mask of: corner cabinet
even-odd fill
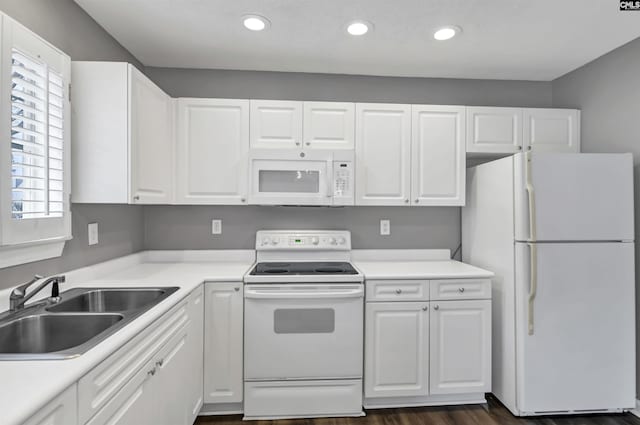
[[[206,282],[205,286],[204,371],[204,403],[224,404],[241,403],[243,398],[243,282]]]
[[[177,102],[178,116],[177,149],[177,169],[176,204],[204,204],[241,205],[246,203],[248,190],[247,185],[249,138],[249,100],[180,98]]]
[[[364,385],[365,407],[393,407],[469,403],[484,403],[484,393],[491,391],[491,281],[487,279],[398,280],[370,280],[366,282],[365,349]]]
[[[74,171],[72,175],[72,201],[78,203],[168,204],[173,202],[174,168],[174,101],[165,93],[131,64],[114,62],[72,62],[73,89],[72,94],[72,165]]]
[[[411,168],[412,180],[411,189],[412,197],[411,201],[413,205],[441,206],[463,206],[465,202],[465,107],[451,106],[421,105],[412,105],[412,164]]]

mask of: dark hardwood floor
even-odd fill
[[[252,421],[257,425],[640,425],[640,419],[630,414],[543,417],[523,419],[514,417],[506,408],[493,397],[488,397],[488,405],[477,405],[442,407],[368,410],[366,417],[354,418],[334,418],[264,421]],[[242,422],[242,415],[220,416],[199,417],[196,424],[201,425],[238,425],[242,423],[246,425],[251,422]]]

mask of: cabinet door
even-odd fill
[[[23,425],[75,425],[78,423],[77,418],[77,386],[74,384],[42,408],[33,416],[23,423]]]
[[[190,393],[188,386],[193,369],[198,367],[190,362],[189,332],[190,324],[177,335],[162,348],[156,357],[154,369],[156,373],[151,380],[153,387],[155,404],[153,408],[156,419],[153,425],[173,425],[186,424],[192,416],[186,407],[188,402],[187,397]],[[151,423],[148,419],[145,423]]]
[[[130,161],[131,197],[130,202],[144,204],[170,203],[172,201],[174,144],[174,111],[172,99],[138,70],[130,66],[129,80],[130,88],[129,110],[130,123]]]
[[[302,147],[303,121],[303,103],[294,101],[255,100],[251,100],[250,125],[250,148],[268,149],[270,148],[279,149],[293,149]]]
[[[204,290],[202,285],[190,296],[188,305],[190,321],[187,337],[187,384],[185,388],[186,400],[185,407],[187,411],[187,422],[190,424],[194,422],[203,404],[203,385],[204,363]]]
[[[149,362],[128,381],[123,388],[116,393],[93,417],[84,424],[87,425],[121,425],[156,424],[159,417],[157,408],[164,403],[164,400],[156,400],[154,388],[155,384],[155,380],[152,374],[153,362]]]
[[[249,146],[249,100],[215,99],[178,99],[178,169],[177,202],[187,204],[245,204],[247,193],[247,154]]]
[[[428,374],[429,318],[427,302],[391,302],[389,303],[367,303],[365,325],[365,373],[364,378],[365,398],[428,395]]]
[[[559,152],[576,153],[580,151],[580,141],[579,126],[580,114],[578,110],[560,109],[524,109],[524,148],[536,152]]]
[[[205,320],[204,395],[205,403],[233,403],[242,401],[243,379],[243,289],[241,282],[229,283],[210,282],[205,284]]]
[[[411,176],[411,105],[391,104],[356,104],[356,205],[404,205],[409,203]]]
[[[431,303],[430,324],[430,394],[475,393],[483,393],[491,390],[491,300],[479,300],[477,301],[446,301]]]
[[[516,153],[522,150],[522,122],[523,110],[519,108],[481,107],[467,107],[466,114],[467,120],[466,153]]]
[[[354,149],[354,125],[355,119],[353,103],[324,102],[304,102],[303,129],[304,149]]]
[[[465,201],[465,149],[464,145],[465,129],[465,107],[428,105],[412,105],[412,177],[411,181],[412,205],[430,205],[463,206]]]

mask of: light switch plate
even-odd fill
[[[88,245],[95,245],[99,243],[98,228],[98,224],[99,223],[95,222],[93,223],[89,223],[88,226]]]
[[[380,222],[380,235],[385,236],[390,235],[391,233],[390,224],[390,220],[388,219],[381,219]]]
[[[217,235],[221,234],[222,232],[222,220],[220,219],[213,219],[212,222],[212,226],[211,228],[212,234]]]

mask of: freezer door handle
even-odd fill
[[[533,336],[534,332],[534,303],[537,291],[537,247],[535,243],[527,243],[530,251],[530,281],[528,297],[528,334]]]

